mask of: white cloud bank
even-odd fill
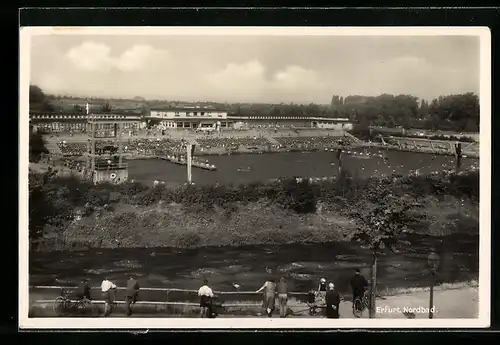
[[[78,46],[72,48],[67,52],[66,57],[73,63],[76,68],[86,71],[108,71],[114,68],[124,71],[134,71],[144,69],[150,64],[167,53],[162,50],[157,50],[148,45],[135,45],[125,51],[117,57],[111,56],[111,48],[105,44],[88,41]]]
[[[99,80],[107,80],[105,84],[114,88],[123,89],[123,82],[120,88],[112,78],[130,81],[130,92],[124,92],[128,95],[143,94],[144,89],[153,91],[158,96],[162,93],[167,97],[181,97],[192,98],[193,93],[206,100],[215,99],[220,100],[222,95],[227,95],[224,100],[259,101],[257,100],[270,101],[269,95],[277,96],[285,100],[291,97],[299,97],[303,100],[313,102],[319,91],[329,97],[330,92],[318,74],[313,70],[294,65],[289,65],[284,68],[273,73],[270,78],[266,79],[266,68],[257,58],[241,63],[228,63],[225,67],[217,69],[209,65],[204,61],[202,56],[192,57],[173,56],[163,49],[156,49],[149,45],[135,45],[118,55],[113,56],[111,47],[105,44],[88,41],[70,49],[65,55],[73,67],[80,71],[80,75],[86,72],[94,72],[94,89],[99,90]],[[54,75],[40,79],[42,83],[41,87],[47,86],[51,89],[62,84]],[[145,96],[151,95],[153,92],[146,92]],[[155,90],[151,90],[154,84]]]
[[[84,41],[60,43],[56,40],[48,40],[32,51],[32,82],[51,93],[125,97],[142,96],[148,98],[242,102],[262,102],[329,103],[332,94],[347,95],[352,94],[375,95],[383,93],[408,93],[428,99],[444,94],[463,92],[478,92],[478,78],[470,73],[477,73],[475,65],[464,65],[458,60],[450,60],[449,65],[438,65],[428,56],[423,53],[419,55],[403,51],[389,54],[385,48],[377,51],[370,48],[370,55],[354,49],[342,49],[338,46],[336,51],[327,52],[331,45],[322,46],[323,52],[303,49],[299,45],[289,47],[252,45],[248,42],[234,42],[226,47],[212,48],[210,42],[161,44],[149,42],[145,39],[133,42],[134,37],[121,37],[121,39],[89,39]],[[435,55],[437,49],[429,50]]]

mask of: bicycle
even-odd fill
[[[72,312],[81,313],[85,312],[87,310],[92,310],[93,304],[89,299],[85,298],[79,299],[74,301],[70,299],[71,291],[62,291],[61,296],[57,297],[54,302],[53,307],[54,311],[57,316],[66,316]]]
[[[362,315],[363,311],[369,307],[369,295],[368,291],[365,291],[365,292],[361,298],[360,297],[356,297],[353,301],[353,307],[352,305],[353,310],[353,314],[356,318],[360,318]]]

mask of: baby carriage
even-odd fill
[[[309,291],[308,294],[308,299],[307,303],[309,307],[309,315],[316,315],[322,311],[326,306],[326,302],[325,297],[323,294],[317,294],[317,292],[313,291]]]
[[[217,300],[217,297],[214,297],[210,299],[209,306],[207,309],[207,318],[216,318],[220,313],[223,309],[222,303]]]

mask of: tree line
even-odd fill
[[[41,88],[35,85],[30,85],[29,92],[29,99],[30,111],[37,112],[47,112],[51,113],[56,112],[62,112],[63,110],[61,106],[56,105],[51,101],[61,99],[76,99],[81,100],[81,98],[74,97],[68,96],[66,97],[50,95],[44,93]],[[89,98],[90,101],[106,101],[99,108],[99,113],[111,113],[114,111],[118,110],[110,104],[109,100],[94,98]],[[72,113],[81,114],[86,114],[86,106],[79,104],[74,104],[71,110]]]
[[[376,97],[350,96],[344,98],[334,95],[330,107],[333,113],[341,117],[347,117],[354,121],[359,127],[372,125],[392,128],[399,126],[407,129],[412,128],[419,128],[423,129],[466,132],[479,132],[479,97],[473,93],[465,93],[438,97],[429,102],[410,95],[395,95],[384,94]]]

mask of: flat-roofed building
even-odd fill
[[[182,107],[184,108],[151,109],[149,119],[155,119],[167,129],[176,129],[180,128],[185,129],[211,130],[217,128],[219,124],[221,129],[238,129],[263,128],[314,128],[323,129],[346,130],[352,129],[353,124],[348,118],[335,118],[284,116],[243,116],[228,114],[227,111],[212,108],[192,107]]]
[[[190,129],[208,130],[215,129],[219,124],[221,129],[222,128],[230,127],[231,123],[228,123],[228,115],[227,111],[212,108],[192,107],[185,107],[181,108],[170,108],[156,109],[152,108],[149,115],[149,119],[159,120],[160,124],[164,126],[167,129],[175,129],[179,128]]]
[[[353,128],[353,124],[349,119],[345,118],[310,117],[284,116],[237,116],[229,115],[228,118],[235,128],[309,128],[341,130],[350,130]]]
[[[47,113],[31,112],[29,116],[30,125],[33,125],[33,130],[47,133],[65,133],[74,131],[75,132],[83,132],[89,129],[89,121],[97,122],[102,121],[110,121],[122,123],[122,127],[124,130],[135,129],[140,129],[146,126],[140,115],[134,114],[123,114],[117,113],[95,114],[67,113]]]

